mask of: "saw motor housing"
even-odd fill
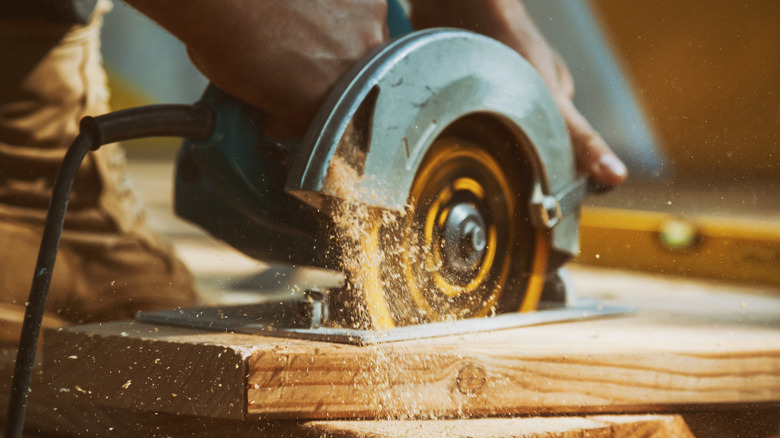
[[[411,33],[378,49],[353,68],[334,88],[303,138],[283,143],[262,133],[263,114],[210,85],[200,102],[216,114],[216,127],[209,139],[185,143],[176,163],[175,211],[251,257],[270,262],[341,270],[344,255],[334,237],[330,203],[336,200],[354,202],[380,210],[402,214],[417,198],[430,197],[424,207],[436,211],[420,219],[420,239],[432,240],[433,263],[452,263],[470,278],[482,278],[476,260],[502,260],[496,270],[523,269],[521,290],[501,283],[507,294],[521,297],[492,303],[478,312],[459,313],[456,317],[486,316],[485,308],[501,311],[535,310],[540,305],[563,305],[575,295],[558,270],[578,252],[578,208],[587,191],[586,179],[578,175],[568,132],[548,89],[531,65],[513,50],[492,39],[466,31],[441,29]],[[502,215],[519,225],[508,227],[511,236],[523,232],[528,255],[517,261],[513,248],[501,245]],[[357,176],[346,200],[332,167],[345,162]],[[449,283],[444,289],[461,290],[474,281],[447,280],[447,274],[433,274],[434,284]],[[517,206],[505,211],[506,198],[516,198]],[[467,249],[449,250],[450,246],[465,240]],[[522,298],[536,287],[535,299]]]

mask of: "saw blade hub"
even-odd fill
[[[485,222],[480,213],[471,203],[462,202],[445,211],[446,217],[444,224],[443,237],[441,245],[444,250],[445,269],[457,275],[465,275],[475,271],[485,254],[487,245],[486,228]]]

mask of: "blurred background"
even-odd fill
[[[780,3],[770,0],[751,0],[739,2],[724,0],[698,0],[681,2],[662,0],[650,2],[617,0],[599,0],[591,2],[627,74],[672,167],[676,177],[711,178],[739,181],[771,179],[776,184],[780,171]]]

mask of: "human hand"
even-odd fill
[[[574,82],[562,59],[552,50],[534,24],[520,1],[516,0],[412,0],[411,20],[416,29],[444,26],[457,27],[481,33],[502,42],[515,50],[533,65],[547,85],[566,123],[577,159],[578,168],[602,184],[613,186],[623,182],[627,176],[627,169],[620,159],[615,155],[604,140],[582,115],[573,104]]]
[[[354,63],[388,38],[386,22],[387,4],[382,0],[234,0],[230,1],[196,0],[127,0],[130,4],[156,21],[186,44],[190,57],[199,70],[220,89],[262,110],[267,116],[265,128],[270,135],[280,138],[294,137],[303,133],[332,86]]]

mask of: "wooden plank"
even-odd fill
[[[640,304],[640,313],[634,317],[543,326],[364,347],[146,326],[138,323],[111,323],[68,328],[47,334],[44,354],[46,375],[63,396],[79,395],[108,406],[225,418],[268,417],[311,419],[374,417],[420,418],[523,414],[664,411],[687,405],[739,403],[776,403],[780,397],[780,298],[749,293],[757,290],[626,275],[618,272],[579,270],[574,279],[594,296],[611,297],[616,304]]]
[[[304,427],[319,431],[322,435],[333,438],[343,438],[362,437],[366,438],[421,437],[452,437],[456,436],[475,438],[552,438],[575,437],[604,438],[693,438],[693,435],[681,417],[674,415],[614,415],[608,416],[574,417],[549,417],[436,420],[421,420],[405,421],[385,420],[363,421],[316,421],[305,423]]]
[[[346,348],[335,350],[321,348],[319,354],[311,355],[311,346],[288,345],[275,354],[252,355],[249,367],[249,412],[257,414],[304,415],[310,418],[353,416],[436,416],[530,414],[561,412],[631,411],[669,409],[669,404],[755,402],[780,400],[780,344],[777,337],[753,333],[760,345],[740,346],[730,343],[728,330],[714,331],[706,336],[635,321],[631,328],[618,321],[604,322],[520,331],[514,330],[483,336],[472,336],[442,341],[433,346],[429,343],[413,343],[364,349]],[[671,340],[678,343],[673,349],[664,344]],[[736,342],[748,342],[747,338],[738,336]]]

